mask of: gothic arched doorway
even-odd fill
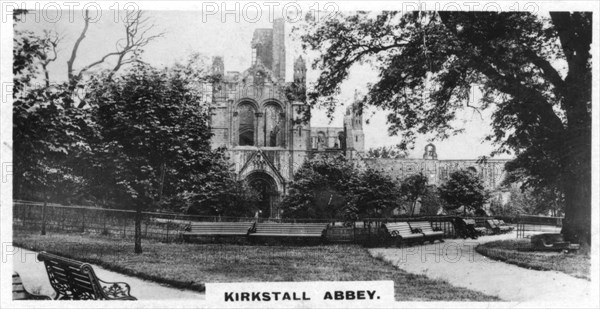
[[[264,172],[254,172],[245,177],[250,187],[259,195],[258,207],[261,212],[260,217],[267,218],[274,217],[278,217],[279,213],[278,214],[279,193],[276,182],[271,176]]]

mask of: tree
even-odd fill
[[[411,175],[402,180],[402,182],[400,186],[403,197],[409,202],[409,208],[406,213],[413,217],[416,206],[418,200],[426,193],[428,181],[428,178],[421,173]]]
[[[510,188],[510,199],[506,204],[502,205],[499,203],[492,203],[491,208],[494,214],[510,216],[515,216],[520,214],[560,216],[564,213],[564,195],[555,189],[535,189],[525,188],[521,189],[514,186]]]
[[[216,205],[220,208],[215,211],[218,215],[240,217],[249,217],[255,214],[259,209],[258,203],[260,199],[260,194],[250,186],[247,181],[234,179],[233,174],[221,189],[215,202],[208,205]]]
[[[13,80],[14,84],[13,89],[13,96],[18,97],[25,87],[31,86],[31,81],[35,79],[35,75],[39,72],[39,64],[46,60],[46,55],[44,51],[48,46],[44,40],[31,31],[21,30],[15,28],[15,32],[13,40]],[[22,15],[28,14],[26,10],[14,10],[13,17],[14,25],[21,20]]]
[[[319,218],[353,220],[359,217],[381,217],[398,206],[401,198],[399,189],[395,181],[380,172],[373,169],[368,169],[361,171],[349,160],[341,155],[323,155],[305,162],[294,176],[294,180],[290,185],[289,193],[285,196],[282,202],[283,216],[299,218]]]
[[[68,199],[78,193],[79,184],[83,181],[80,166],[82,156],[89,152],[87,136],[93,133],[94,127],[90,120],[90,113],[85,110],[68,110],[64,108],[65,100],[70,96],[64,84],[53,87],[32,84],[39,72],[39,67],[47,61],[45,50],[49,47],[47,40],[39,37],[29,31],[16,31],[14,39],[13,60],[14,85],[13,92],[13,132],[14,198],[42,199],[44,203],[42,210],[42,225],[41,234],[45,235],[45,211],[48,200]],[[27,12],[15,12],[15,20],[19,20],[19,16]]]
[[[379,146],[381,147],[370,148],[367,152],[366,156],[368,157],[366,158],[386,158],[397,159],[406,158],[408,154],[404,151],[398,148],[398,146],[388,146],[390,147],[383,146]]]
[[[489,195],[485,189],[481,180],[476,174],[469,170],[459,170],[450,174],[449,180],[438,188],[440,197],[446,202],[446,209],[451,210],[457,209],[463,206],[463,215],[466,215],[467,210],[474,211],[480,210],[488,199]]]
[[[288,193],[283,199],[281,205],[283,212],[283,216],[290,218],[341,219],[347,207],[356,209],[355,205],[351,204],[351,197],[345,193],[349,193],[349,184],[352,182],[357,182],[358,172],[355,168],[354,164],[343,156],[339,155],[324,155],[308,160],[306,160],[294,176],[293,182],[290,184]]]
[[[81,159],[90,149],[85,136],[93,131],[93,126],[90,122],[89,112],[84,110],[64,109],[64,101],[68,91],[63,87],[58,87],[54,89],[40,88],[28,90],[24,95],[16,97],[13,102],[13,150],[15,174],[14,178],[15,198],[27,198],[40,199],[44,201],[43,213],[45,213],[46,205],[49,200],[60,201],[77,195],[82,181]],[[43,214],[42,223],[42,235],[45,235],[45,217]]]
[[[109,78],[125,64],[134,63],[138,62],[138,57],[145,46],[153,40],[163,36],[163,33],[153,34],[148,33],[154,28],[154,25],[148,25],[149,19],[144,16],[144,12],[140,10],[127,10],[123,21],[125,38],[118,42],[116,51],[108,53],[96,61],[84,66],[77,71],[74,66],[80,44],[85,38],[90,24],[89,11],[86,9],[84,19],[84,27],[76,41],[71,51],[71,55],[67,63],[67,70],[69,83],[73,90],[77,87],[82,80],[84,74],[94,67],[103,63],[109,58],[115,57],[116,61],[108,76]],[[84,106],[85,101],[82,101],[79,107]]]
[[[397,183],[389,176],[374,169],[368,168],[360,173],[358,178],[354,178],[355,182],[350,183],[349,194],[352,198],[352,203],[357,207],[357,215],[360,217],[366,217],[370,218],[387,216],[391,211],[399,206],[401,198],[401,191]]]
[[[89,10],[85,10],[83,14],[84,20],[84,27],[70,50],[70,54],[66,67],[68,90],[72,97],[65,102],[67,109],[75,106],[84,107],[86,103],[85,94],[87,87],[87,75],[94,69],[106,64],[110,59],[114,59],[108,74],[109,78],[126,65],[139,62],[144,48],[151,42],[158,38],[162,37],[165,33],[153,33],[155,25],[151,23],[150,18],[146,17],[144,11],[138,10],[125,10],[123,21],[124,36],[115,43],[115,51],[110,52],[87,64],[80,66],[76,64],[80,46],[86,39],[90,25]],[[53,31],[44,30],[44,37],[37,40],[44,48],[38,48],[41,58],[39,64],[43,70],[43,80],[47,88],[51,84],[49,71],[46,67],[57,59],[57,49],[65,36]],[[19,15],[27,14],[26,10],[16,10],[14,21],[20,21]],[[16,30],[17,33],[32,35],[31,31]]]
[[[76,92],[85,87],[85,83],[82,79],[85,72],[102,62],[93,63],[76,72],[74,65],[78,46],[84,38],[90,22],[88,12],[85,12],[85,28],[74,47],[68,65],[70,82],[50,84],[50,73],[46,67],[57,58],[57,48],[63,37],[53,31],[44,30],[42,37],[31,31],[19,29],[18,25],[28,10],[15,10],[13,17],[15,32],[13,41],[14,107],[13,111],[15,168],[15,196],[20,197],[39,198],[40,191],[51,193],[51,198],[57,202],[67,202],[75,195],[79,195],[84,186],[82,154],[90,157],[88,141],[93,138],[95,128],[91,116],[90,110],[71,110]],[[148,31],[153,27],[145,25],[148,20],[141,11],[128,12],[124,22],[126,30],[126,46],[110,56],[119,56],[116,66],[111,70],[111,74],[130,61],[126,56],[138,56],[144,46],[160,35],[149,35]],[[49,198],[46,193],[42,193],[44,201]],[[44,84],[35,84],[36,80],[43,80]],[[73,80],[72,76],[77,76],[77,81]]]
[[[511,152],[516,156],[506,167],[507,171],[520,171],[520,180],[527,187],[555,186],[564,194],[566,206],[563,232],[567,240],[591,243],[591,60],[592,12],[550,12],[550,19],[523,12],[401,12],[387,11],[379,14],[361,12],[348,16],[341,15],[322,21],[310,20],[302,37],[304,46],[322,52],[312,67],[322,69],[316,84],[307,96],[314,105],[319,101],[332,102],[321,98],[336,95],[354,63],[370,62],[379,72],[379,80],[371,85],[363,102],[389,111],[390,134],[402,133],[406,145],[412,144],[416,134],[434,132],[439,139],[463,131],[452,122],[460,111],[468,109],[478,111],[492,109],[492,131],[487,138],[498,146],[496,153]],[[483,95],[478,105],[471,102],[473,88]]]
[[[432,215],[437,215],[442,208],[445,207],[444,202],[440,197],[439,193],[437,189],[434,185],[430,185],[426,187],[425,192],[421,198],[420,203],[421,201],[420,214],[425,215],[434,216]]]
[[[88,97],[88,103],[93,109],[94,120],[99,126],[99,137],[91,143],[94,155],[90,157],[91,171],[90,191],[99,197],[111,199],[113,204],[135,209],[135,253],[141,253],[141,223],[143,210],[158,208],[165,201],[178,196],[192,193],[218,191],[216,184],[223,183],[212,179],[220,177],[225,178],[231,173],[225,169],[215,169],[221,153],[211,151],[210,144],[211,133],[208,126],[209,110],[207,106],[198,104],[202,99],[200,94],[192,91],[198,80],[185,73],[185,67],[162,70],[155,69],[143,64],[136,64],[124,74],[113,77],[109,74],[96,77]]]
[[[221,149],[213,150],[214,156],[209,169],[199,175],[202,179],[195,180],[196,183],[201,183],[205,188],[197,188],[191,191],[186,191],[173,197],[164,203],[164,207],[179,212],[190,214],[213,216],[248,217],[253,216],[258,209],[259,194],[251,188],[245,180],[238,180],[231,167],[230,161],[225,154],[225,149]]]

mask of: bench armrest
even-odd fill
[[[123,282],[107,282],[102,280],[98,278],[98,280],[104,293],[109,299],[113,299],[125,297],[131,297],[130,292],[130,287],[127,283]]]

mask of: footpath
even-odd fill
[[[370,249],[370,254],[376,257],[382,257],[396,266],[410,273],[421,274],[433,279],[442,279],[455,286],[463,287],[499,297],[504,301],[544,303],[551,307],[566,305],[572,307],[579,303],[587,303],[597,296],[598,291],[592,291],[592,282],[555,271],[541,271],[528,269],[490,259],[476,252],[475,248],[478,244],[503,239],[514,239],[517,235],[513,232],[508,234],[492,236],[483,236],[476,240],[468,239],[448,239],[443,243],[410,246],[405,248],[376,248]]]

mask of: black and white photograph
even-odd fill
[[[3,1],[1,12],[0,181],[1,300],[2,308],[366,308],[462,307],[479,308],[600,308],[598,260],[599,211],[598,40],[600,3],[593,1],[494,1],[484,2],[406,1],[374,2],[126,1]]]

